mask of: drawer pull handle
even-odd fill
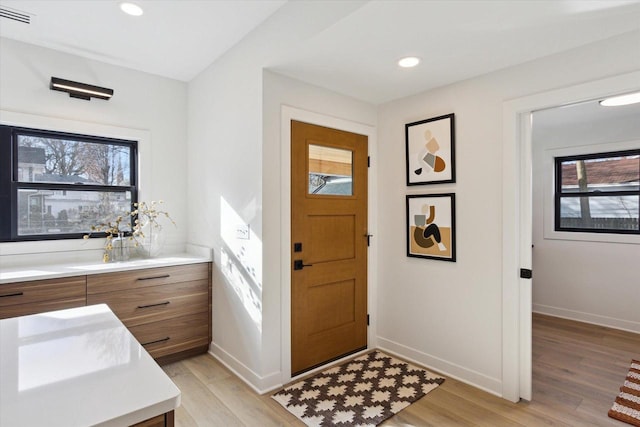
[[[24,294],[23,292],[15,292],[17,293],[13,293],[1,295],[0,294],[0,298],[5,297],[7,297],[20,296]]]
[[[166,337],[164,338],[141,344],[143,346],[145,346],[162,342],[168,341],[170,338],[171,337]]]
[[[146,277],[137,278],[138,281],[150,280],[157,279],[165,278],[169,278],[170,276],[169,274],[165,274],[163,275],[162,275]]]
[[[159,303],[144,305],[140,305],[136,307],[140,309],[141,309],[153,307],[166,305],[170,304],[170,301],[166,301],[164,302]]]

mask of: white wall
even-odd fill
[[[70,127],[97,134],[112,133],[146,135],[144,150],[147,154],[139,159],[147,180],[141,187],[140,198],[148,201],[161,199],[165,200],[165,206],[177,223],[179,228],[166,227],[167,244],[176,249],[183,249],[186,239],[187,221],[186,174],[187,88],[185,83],[99,62],[0,37],[0,110],[19,114],[23,119],[22,125],[29,126],[32,120],[34,124],[47,122],[55,126],[64,126],[67,122]],[[66,93],[49,90],[49,81],[52,76],[113,88],[115,92],[110,101],[96,100],[87,101],[70,98]],[[81,240],[61,242],[50,241],[35,245],[29,242],[0,244],[0,253],[24,253],[61,250],[74,251],[87,249]]]
[[[612,242],[620,236],[610,235],[584,235],[586,239],[603,239],[599,241],[568,240],[564,235],[576,239],[575,233],[547,233],[545,238],[545,226],[552,229],[553,207],[553,156],[586,153],[592,150],[603,152],[640,146],[640,116],[636,113],[623,115],[626,107],[607,108],[599,117],[588,116],[588,121],[573,120],[567,124],[555,122],[568,114],[568,110],[581,108],[581,106],[540,111],[533,114],[533,260],[534,264],[533,307],[534,311],[602,325],[629,330],[640,333],[640,311],[637,306],[640,296],[637,268],[633,267],[640,259],[640,236],[624,236],[627,242]],[[608,117],[612,111],[619,111],[618,116]]]
[[[238,71],[223,59],[190,84],[190,177],[188,186],[192,224],[190,241],[213,246],[215,255],[213,323],[214,331],[213,354],[239,373],[257,390],[263,391],[282,383],[281,324],[283,274],[290,274],[281,270],[281,217],[290,213],[281,212],[281,198],[289,195],[281,193],[281,107],[287,105],[362,123],[375,124],[376,114],[373,106],[258,68],[246,73]],[[248,224],[252,233],[249,240],[237,239],[233,232],[239,223]],[[223,211],[226,203],[237,213],[236,222],[227,223]],[[230,100],[241,103],[242,108],[227,105]],[[243,84],[229,86],[229,79]],[[254,270],[263,274],[251,275]],[[262,96],[254,97],[257,90]]]
[[[275,93],[263,88],[263,70],[286,49],[296,47],[300,41],[311,37],[362,4],[362,2],[291,2],[284,6],[257,29],[191,81],[188,88],[189,146],[187,191],[189,203],[189,242],[214,248],[213,344],[211,352],[239,374],[257,390],[262,391],[278,385],[281,381],[280,358],[280,282],[279,261],[275,267],[272,262],[278,259],[280,240],[278,217],[280,203],[279,162],[274,165],[273,158],[279,156],[279,122],[263,124],[263,91]],[[314,105],[317,99],[329,113],[341,102],[358,104],[322,90],[301,86],[297,88],[306,92],[305,105]],[[245,225],[250,227],[250,240],[236,238],[237,227]],[[292,90],[283,89],[283,99],[301,100]],[[346,107],[341,111],[353,111],[353,107]],[[269,102],[280,102],[275,96]],[[267,115],[273,118],[273,109]]]
[[[189,241],[214,248],[213,337],[213,352],[255,385],[262,382],[262,309],[262,294],[263,278],[261,273],[262,257],[262,133],[261,102],[262,92],[262,70],[249,60],[227,55],[189,83],[189,166],[187,191],[189,203]],[[250,228],[249,240],[235,239],[235,228],[246,223]],[[251,274],[252,268],[257,271],[256,277]]]
[[[382,160],[378,175],[379,207],[380,238],[378,306],[379,345],[497,394],[502,392],[502,207],[502,111],[504,102],[514,98],[564,87],[640,69],[639,32],[634,32],[615,38],[382,105],[379,109],[378,155]],[[457,183],[415,187],[405,187],[404,124],[452,112],[456,114],[456,153]],[[458,262],[450,263],[405,257],[405,194],[433,193],[456,192]]]

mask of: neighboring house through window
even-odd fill
[[[2,125],[0,129],[0,242],[73,238],[78,238],[91,231],[91,226],[115,220],[115,216],[131,209],[131,204],[137,201],[137,142],[117,139],[33,129]]]

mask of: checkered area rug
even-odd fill
[[[630,368],[624,383],[612,407],[608,412],[608,416],[635,426],[640,426],[640,361],[636,360],[632,360]]]
[[[378,351],[374,351],[286,387],[272,396],[279,403],[308,426],[375,426],[403,409],[443,383],[445,379],[426,370],[390,356]]]

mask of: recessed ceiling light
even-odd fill
[[[640,92],[639,92],[613,97],[600,101],[601,106],[619,106],[628,105],[640,102]]]
[[[134,16],[141,16],[143,13],[143,9],[139,6],[135,4],[126,2],[125,3],[121,3],[120,6],[121,10],[127,14]]]
[[[398,63],[399,66],[405,68],[409,68],[417,66],[420,62],[420,59],[416,57],[406,57],[399,60]]]

